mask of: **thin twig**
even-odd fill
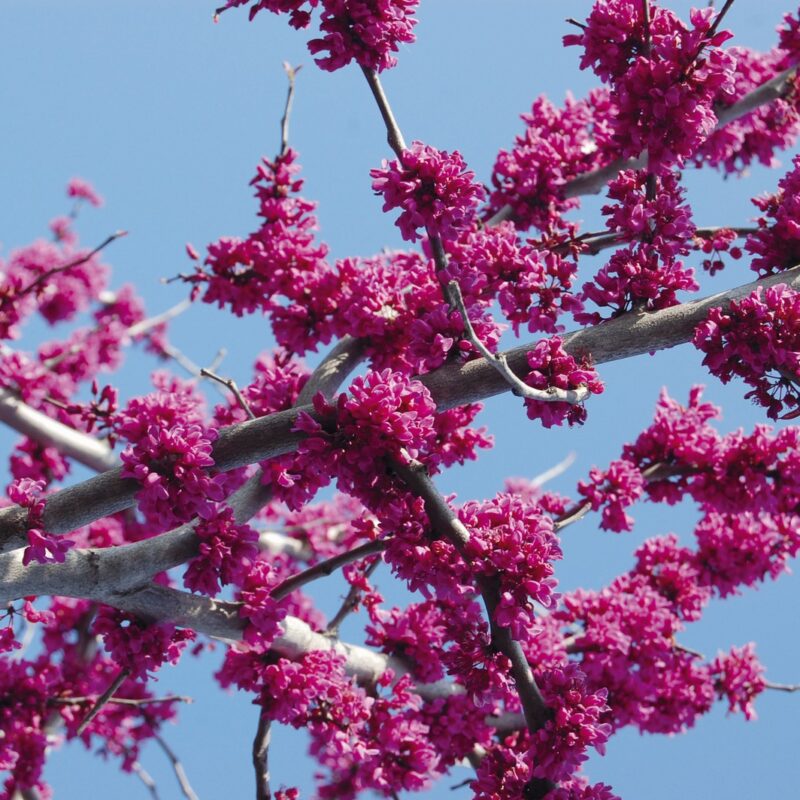
[[[182,793],[187,800],[199,800],[191,786],[182,764],[178,757],[162,737],[155,731],[153,736],[169,760],[171,764]]]
[[[109,700],[110,700],[114,693],[130,675],[130,669],[122,669],[106,690],[98,699],[78,727],[76,732],[76,736],[82,735],[87,727],[98,714]]]
[[[256,779],[256,800],[271,800],[270,779],[268,757],[271,734],[271,721],[259,707],[259,719],[256,733],[254,738],[252,750],[252,758]]]
[[[65,264],[47,271],[38,276],[32,283],[16,295],[17,298],[22,297],[37,289],[39,285],[54,275],[84,264],[110,244],[117,239],[127,235],[127,231],[120,230],[110,235],[100,244],[88,253]]]
[[[389,544],[390,539],[385,538],[379,540],[371,541],[345,552],[332,557],[288,578],[274,588],[270,594],[271,598],[277,601],[286,597],[294,591],[319,578],[329,576],[338,569],[349,564],[369,556],[383,552]]]
[[[387,133],[387,142],[396,155],[400,159],[406,146],[403,136],[384,91],[378,75],[375,70],[363,67],[362,70],[383,118]]]
[[[498,625],[495,619],[495,612],[500,600],[500,594],[497,580],[483,579],[479,581],[479,589],[486,607],[492,639],[492,648],[508,657],[511,662],[511,667],[528,729],[533,732],[540,729],[551,716],[520,645],[512,636],[508,628]],[[466,547],[470,538],[469,532],[436,488],[423,466],[417,463],[407,464],[395,462],[392,467],[412,492],[423,500],[432,528],[445,537],[454,545],[462,557],[466,560]]]
[[[791,693],[795,692],[800,691],[800,684],[788,684],[776,683],[767,681],[765,684],[765,688],[773,690]]]
[[[344,620],[357,607],[361,594],[361,589],[355,585],[351,585],[347,595],[336,613],[327,626],[325,631],[327,635],[334,637],[338,636],[339,630]],[[377,568],[381,562],[381,558],[374,558],[364,571],[364,578],[369,578]]]
[[[144,334],[156,327],[169,321],[182,314],[191,307],[192,303],[189,299],[184,299],[173,306],[158,314],[143,320],[129,327],[126,332],[129,337],[135,338]]]
[[[152,777],[142,766],[138,761],[134,761],[131,767],[132,770],[148,790],[153,800],[160,800],[156,782]]]
[[[289,123],[294,97],[296,75],[303,66],[292,67],[288,62],[284,62],[283,66],[288,78],[288,86],[283,115],[280,124],[281,135],[280,148],[279,152],[282,157],[288,149],[289,127]]]
[[[155,698],[138,698],[110,697],[104,702],[107,704],[112,704],[134,706],[141,706],[171,702],[182,702],[188,704],[193,703],[193,698],[188,696],[172,695]],[[55,705],[74,705],[95,702],[99,699],[91,696],[77,696],[75,697],[59,697],[51,699],[49,702]]]
[[[237,402],[247,415],[249,419],[256,419],[256,416],[241,393],[235,381],[231,378],[225,378],[217,374],[209,368],[200,368],[200,376],[206,377],[228,388],[233,394]]]
[[[576,453],[572,450],[566,457],[556,464],[543,472],[535,476],[530,482],[534,487],[538,488],[566,472],[576,459]]]
[[[546,390],[535,389],[524,382],[513,372],[503,354],[495,355],[486,347],[477,335],[470,321],[460,288],[456,281],[451,281],[448,285],[451,300],[459,311],[464,322],[465,334],[470,341],[487,361],[504,379],[512,388],[513,394],[528,399],[543,402],[566,402],[572,404],[580,404],[590,397],[591,393],[586,386],[577,389],[565,390],[552,387]]]

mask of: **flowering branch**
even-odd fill
[[[563,350],[574,355],[590,354],[594,363],[599,364],[669,348],[690,341],[696,328],[712,308],[727,308],[731,301],[748,295],[759,286],[768,287],[782,282],[793,288],[800,288],[800,266],[705,298],[654,312],[631,313],[563,336]],[[45,504],[44,529],[53,534],[66,533],[92,521],[132,506],[138,483],[121,477],[121,467],[116,468],[48,496]],[[293,429],[301,411],[314,416],[313,406],[303,405],[222,429],[212,451],[216,469],[222,471],[292,452],[304,435]],[[434,397],[439,411],[485,399],[508,390],[508,384],[484,358],[460,364],[449,364],[419,378]],[[319,376],[319,388],[324,393],[334,391],[343,365],[353,366],[361,358],[360,350],[349,337],[338,344]],[[14,506],[0,510],[0,551],[23,545],[27,522],[26,510]],[[524,345],[502,353],[516,374],[527,372],[526,354],[531,345]],[[301,393],[299,401],[308,402],[308,393]]]
[[[499,589],[495,580],[479,579],[479,588],[486,607],[490,626],[493,648],[510,659],[512,672],[523,709],[527,726],[531,732],[538,730],[547,722],[550,714],[521,647],[513,638],[508,628],[498,625],[495,619],[495,611],[499,602]],[[465,549],[471,537],[469,533],[438,491],[423,466],[418,464],[406,465],[395,461],[393,468],[411,490],[424,501],[426,511],[434,529],[442,533],[456,548],[466,561]]]
[[[467,337],[485,359],[503,378],[510,386],[513,394],[528,399],[544,402],[567,402],[571,404],[578,404],[584,402],[591,394],[590,390],[584,386],[575,390],[564,390],[553,387],[546,390],[539,390],[528,385],[517,376],[510,368],[504,354],[495,355],[485,346],[475,332],[468,314],[459,285],[456,281],[450,281],[448,285],[450,298],[460,312],[464,325]]]

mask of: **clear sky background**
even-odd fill
[[[120,227],[131,233],[106,252],[117,285],[133,281],[154,313],[186,296],[184,287],[159,282],[189,267],[183,248],[187,240],[200,248],[221,235],[244,235],[256,225],[249,181],[261,155],[274,156],[286,84],[281,62],[302,63],[290,142],[301,154],[308,197],[318,200],[321,233],[335,257],[370,254],[403,243],[371,191],[368,171],[389,154],[380,118],[357,67],[330,74],[317,70],[305,49],[305,38],[266,12],[249,25],[246,12],[230,11],[212,25],[213,0],[114,0],[5,0],[0,7],[0,102],[4,116],[0,162],[0,240],[4,253],[47,233],[47,221],[68,209],[62,190],[73,175],[91,180],[107,200],[100,211],[85,209],[77,229],[88,246]],[[566,16],[586,17],[589,0],[428,0],[420,5],[417,44],[400,52],[400,66],[384,75],[385,86],[406,137],[461,152],[480,178],[487,181],[496,152],[523,130],[518,117],[540,93],[560,103],[568,90],[580,97],[594,84],[592,75],[578,71],[578,50],[561,48]],[[683,402],[694,383],[708,383],[707,397],[724,407],[723,431],[765,420],[759,411],[744,402],[742,385],[721,386],[700,367],[700,354],[685,347],[600,368],[607,392],[589,402],[589,422],[581,429],[547,431],[527,420],[519,400],[507,395],[490,401],[481,419],[496,437],[496,448],[475,464],[448,472],[439,484],[463,500],[495,494],[507,475],[535,476],[574,450],[578,461],[553,487],[568,494],[593,465],[605,465],[649,422],[662,385]],[[757,722],[727,716],[721,706],[683,737],[653,737],[626,731],[612,738],[606,758],[592,757],[586,773],[611,784],[623,799],[792,797],[800,783],[800,760],[796,755],[800,697],[772,693],[759,699]],[[250,753],[257,712],[244,695],[220,693],[210,676],[221,658],[218,654],[159,672],[159,690],[193,695],[178,726],[165,732],[202,800],[254,795]],[[713,606],[681,639],[712,658],[716,651],[755,640],[771,681],[800,682],[798,583],[791,576]],[[674,531],[688,538],[696,514],[692,508],[639,505],[633,534],[600,532],[591,516],[565,533],[565,559],[557,571],[563,588],[600,587],[631,566],[631,552],[647,537]],[[199,305],[175,322],[170,339],[197,363],[208,364],[221,346],[230,352],[220,371],[246,383],[256,354],[272,345],[266,321],[257,317],[241,320]],[[137,779],[71,745],[51,755],[46,774],[59,798],[146,798],[147,792]],[[699,225],[743,225],[755,214],[748,197],[774,188],[782,172],[755,168],[747,178],[725,181],[716,173],[688,174],[689,198]],[[738,43],[767,50],[789,0],[738,0],[727,19]],[[274,785],[299,785],[309,797],[314,765],[305,756],[303,735],[277,728],[272,751]],[[132,356],[119,378],[123,396],[146,392],[153,360]],[[162,799],[181,796],[168,766],[156,747],[146,746],[141,762],[158,780]],[[704,293],[747,282],[754,277],[743,260],[728,268]],[[422,797],[464,799],[469,789],[449,790],[471,774],[459,769]],[[328,612],[337,606],[342,585],[334,580],[316,593]],[[600,200],[592,197],[575,217],[598,230]],[[400,597],[386,571],[377,575],[387,597]],[[43,329],[34,325],[19,346],[34,348]],[[343,635],[356,639],[361,619],[355,618]],[[689,2],[667,4],[686,17]],[[4,449],[15,438],[3,432]]]

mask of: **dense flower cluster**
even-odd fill
[[[797,387],[800,380],[800,294],[781,283],[764,289],[759,286],[752,294],[730,304],[728,309],[712,308],[707,319],[696,328],[693,341],[696,347],[705,354],[703,364],[725,384],[735,376],[742,378],[753,389],[744,396],[767,408],[767,415],[773,419],[793,417],[797,415],[800,398]]]
[[[420,0],[227,0],[218,13],[230,8],[250,5],[249,16],[251,20],[263,9],[278,14],[289,13],[289,24],[297,29],[307,28],[311,24],[312,11],[316,6],[321,8],[320,29],[321,37],[312,39],[307,43],[311,54],[328,53],[314,60],[324,70],[335,71],[354,61],[362,67],[379,71],[395,66],[397,62],[394,54],[401,43],[413,43],[415,39],[413,29],[418,21],[413,17]]]
[[[676,292],[683,290],[693,291],[698,288],[693,271],[685,267],[679,257],[688,253],[695,230],[692,220],[690,207],[683,202],[684,193],[675,174],[668,173],[656,178],[643,171],[625,171],[609,184],[608,196],[614,202],[603,207],[608,229],[617,235],[621,243],[630,243],[614,252],[609,261],[597,274],[593,281],[584,284],[582,296],[600,307],[611,309],[614,316],[633,310],[655,310],[677,304]],[[580,322],[594,324],[602,320],[599,312],[576,314]]]
[[[624,510],[642,496],[644,480],[641,472],[630,462],[623,459],[611,463],[605,472],[594,467],[589,474],[590,482],[579,482],[578,490],[588,501],[592,510],[598,512],[602,507],[601,528],[618,532],[632,530],[633,520]]]
[[[565,186],[571,178],[606,164],[614,153],[610,120],[614,112],[614,104],[606,90],[593,90],[584,101],[568,96],[562,110],[542,96],[534,102],[530,113],[521,115],[527,129],[517,138],[511,151],[500,150],[492,174],[492,192],[487,214],[508,214],[520,231],[534,226],[542,230],[564,226],[561,214],[578,205],[577,199],[565,197]]]
[[[185,522],[198,514],[205,516],[213,513],[213,502],[224,499],[221,483],[207,472],[214,463],[211,453],[217,430],[205,426],[201,413],[202,400],[194,393],[191,385],[158,373],[153,376],[156,390],[153,394],[133,399],[117,415],[114,426],[116,435],[129,444],[121,454],[123,476],[136,479],[141,485],[137,495],[140,510],[154,526],[164,529],[176,523]]]
[[[553,388],[563,390],[574,390],[585,387],[593,394],[603,393],[603,385],[594,370],[586,364],[579,365],[574,358],[563,349],[561,340],[556,337],[541,341],[526,354],[530,371],[525,379],[526,383],[536,389],[545,390]],[[544,427],[548,428],[554,425],[560,425],[566,420],[569,425],[582,424],[586,418],[586,409],[580,404],[557,401],[553,402],[526,399],[525,403],[528,417],[533,420],[540,419]]]
[[[11,483],[6,490],[10,500],[27,510],[27,529],[26,533],[28,544],[23,555],[23,565],[27,565],[32,561],[43,563],[53,562],[60,563],[64,561],[66,553],[72,545],[72,542],[62,537],[56,537],[45,532],[43,517],[45,502],[41,494],[45,485],[44,481],[39,481],[28,478],[19,478]]]
[[[754,645],[751,643],[741,648],[734,648],[727,654],[720,654],[714,661],[711,668],[715,678],[715,688],[719,695],[727,699],[730,712],[741,710],[747,719],[754,719],[756,715],[753,705],[753,700],[766,689],[763,667],[755,656]]]
[[[396,223],[405,239],[413,242],[419,238],[418,229],[425,229],[430,236],[452,237],[456,231],[469,225],[483,196],[483,188],[475,182],[475,174],[468,170],[459,152],[440,151],[419,141],[414,141],[396,160],[384,161],[381,168],[371,170],[373,191],[384,198],[383,211],[402,209]]]
[[[495,619],[498,624],[510,628],[515,638],[523,638],[533,611],[533,602],[550,609],[554,601],[555,580],[553,562],[562,558],[561,549],[553,528],[552,518],[544,514],[538,507],[510,494],[503,493],[488,501],[467,503],[459,511],[459,516],[471,534],[465,552],[473,575],[497,580],[500,600],[495,612]]]
[[[712,8],[690,11],[690,28],[669,10],[651,5],[649,19],[645,18],[644,5],[636,0],[603,0],[595,3],[581,34],[565,36],[564,44],[584,47],[581,68],[591,67],[599,77],[613,87],[617,108],[613,118],[614,138],[622,157],[636,157],[646,150],[649,170],[661,175],[691,158],[716,127],[717,120],[713,108],[722,96],[732,97],[735,59],[719,47],[733,35],[718,29],[715,22],[718,12]]]
[[[753,202],[763,215],[758,220],[758,230],[747,238],[745,250],[755,256],[750,267],[761,275],[769,275],[794,267],[800,263],[800,225],[797,221],[800,210],[800,199],[797,194],[800,189],[800,156],[796,156],[793,161],[793,168],[779,181],[778,190],[775,194],[754,198]]]

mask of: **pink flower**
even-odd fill
[[[373,191],[384,196],[383,212],[401,207],[402,212],[396,222],[405,240],[416,241],[419,237],[418,230],[423,227],[430,236],[453,237],[456,231],[468,226],[484,193],[482,187],[474,182],[475,174],[468,170],[460,154],[456,151],[450,154],[415,140],[409,149],[404,150],[399,160],[384,161],[381,168],[371,170]]]
[[[379,71],[395,66],[397,62],[392,53],[397,52],[400,43],[411,43],[415,41],[413,29],[417,22],[413,15],[420,0],[320,0],[322,7],[320,30],[326,35],[308,42],[309,51],[313,54],[328,53],[323,57],[314,59],[323,70],[334,71],[343,67],[354,60],[362,67]]]
[[[754,699],[767,687],[764,677],[764,669],[755,654],[755,645],[751,643],[741,648],[732,648],[728,654],[719,654],[712,664],[712,672],[715,677],[715,688],[719,696],[728,699],[730,713],[740,709],[748,721],[757,718],[753,703]]]
[[[96,192],[90,183],[80,178],[72,178],[67,185],[67,196],[73,198],[86,201],[93,206],[98,207],[103,205],[103,200]]]

